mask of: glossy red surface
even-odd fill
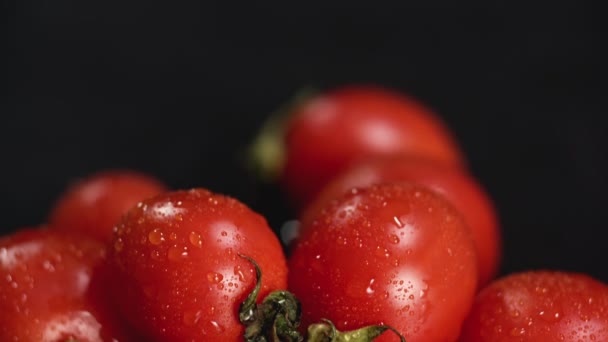
[[[568,341],[577,342],[608,341],[608,287],[587,275],[552,271],[535,271],[509,275],[496,281],[486,288],[478,295],[471,313],[464,326],[461,342],[528,342],[551,341]]]
[[[12,235],[0,239],[0,341],[63,342],[72,337],[81,342],[92,342],[111,341],[113,337],[125,342],[126,340],[110,308],[106,307],[107,302],[102,291],[106,284],[96,284],[97,278],[96,270],[102,265],[105,257],[105,248],[99,242],[75,235],[69,236],[43,229],[38,230],[24,229]]]
[[[149,339],[168,341],[237,341],[241,339],[244,329],[238,319],[238,307],[252,290],[256,282],[255,271],[250,262],[240,257],[239,253],[253,258],[260,266],[263,273],[262,288],[260,300],[271,291],[285,288],[287,273],[286,262],[279,242],[268,226],[264,218],[236,200],[222,195],[214,194],[202,189],[167,193],[143,202],[128,214],[118,226],[111,254],[111,259],[116,269],[114,291],[117,304],[123,317]]]
[[[331,201],[351,189],[357,187],[365,187],[374,184],[393,182],[409,182],[423,185],[440,194],[453,204],[462,214],[473,235],[477,250],[478,257],[479,279],[478,283],[480,287],[488,283],[497,274],[501,255],[501,236],[497,216],[491,200],[482,187],[470,175],[458,168],[447,166],[424,159],[416,158],[376,158],[358,165],[341,174],[328,184],[302,215],[304,221],[324,207]]]
[[[455,141],[446,127],[432,111],[414,100],[396,92],[371,86],[351,86],[334,90],[312,98],[294,113],[288,126],[286,138],[286,162],[282,176],[283,183],[294,202],[300,206],[306,205],[331,179],[355,163],[365,158],[383,155],[408,155],[423,156],[451,165],[464,165],[464,159]]]
[[[68,188],[65,192],[57,201],[49,216],[49,225],[55,229],[70,232],[81,232],[105,242],[110,242],[112,238],[112,230],[123,215],[132,207],[142,200],[166,191],[165,186],[152,177],[136,172],[115,170],[97,173],[79,181]]]
[[[303,316],[308,322],[328,318],[341,330],[351,330],[365,325],[382,323],[391,325],[403,334],[408,341],[422,342],[455,341],[460,331],[460,326],[471,306],[476,289],[477,275],[475,248],[468,229],[457,211],[445,200],[426,188],[410,185],[398,184],[378,186],[351,192],[333,202],[303,228],[303,234],[296,244],[289,261],[289,288],[302,300]],[[397,337],[387,333],[376,341],[398,341]]]

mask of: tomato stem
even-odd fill
[[[244,339],[247,342],[265,342],[269,341],[278,342],[299,342],[304,339],[297,329],[300,325],[301,311],[300,304],[296,297],[291,293],[287,291],[275,291],[271,293],[258,305],[256,304],[258,295],[261,288],[262,274],[258,264],[251,258],[240,253],[239,256],[251,262],[255,269],[257,278],[256,285],[252,291],[241,305],[239,311],[239,318],[242,324],[246,326],[245,330]]]
[[[247,164],[260,179],[267,182],[275,181],[279,176],[284,163],[285,155],[283,137],[285,129],[285,125],[296,108],[300,106],[317,92],[313,87],[304,87],[296,92],[294,96],[269,116],[262,126],[259,132],[249,147],[247,153]]]
[[[390,330],[399,336],[401,342],[406,342],[405,338],[395,329],[393,327],[386,325],[373,325],[350,331],[343,332],[339,331],[331,321],[324,318],[321,323],[312,324],[308,328],[308,337],[307,342],[367,342],[372,341],[388,330]]]
[[[298,330],[301,320],[301,305],[295,295],[288,291],[281,290],[272,292],[258,305],[257,300],[261,288],[262,278],[262,273],[258,264],[251,258],[241,253],[237,254],[248,261],[254,266],[256,274],[256,285],[239,308],[239,320],[245,326],[244,341],[249,342],[300,342],[305,340]],[[405,338],[393,327],[386,325],[373,325],[350,331],[340,332],[330,320],[324,319],[319,323],[313,324],[308,327],[307,342],[370,342],[389,329],[399,336],[401,342],[406,342]]]

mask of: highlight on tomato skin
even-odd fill
[[[409,184],[385,184],[355,190],[330,203],[311,220],[303,223],[302,234],[295,244],[289,260],[289,289],[302,301],[303,325],[325,318],[331,320],[341,330],[351,330],[358,327],[382,323],[393,327],[409,341],[424,342],[455,341],[459,335],[461,325],[473,302],[478,279],[475,247],[470,233],[458,211],[446,200],[425,187]],[[378,342],[397,341],[390,336],[379,336]]]
[[[132,207],[142,200],[167,191],[166,187],[158,180],[149,175],[131,170],[106,170],[88,176],[69,186],[65,191],[56,201],[49,213],[48,223],[51,228],[67,232],[78,232],[86,234],[103,242],[108,243],[112,240],[113,228],[123,215]]]
[[[118,314],[148,340],[171,341],[236,341],[242,339],[244,328],[240,322],[238,312],[239,306],[256,285],[255,267],[238,255],[246,255],[255,260],[264,271],[260,299],[272,291],[286,288],[287,276],[286,262],[281,245],[264,218],[237,200],[223,195],[212,193],[204,189],[168,192],[142,202],[130,210],[118,225],[110,254],[114,277],[112,288]]]
[[[479,275],[478,286],[482,288],[486,284],[497,274],[502,254],[501,235],[497,214],[491,199],[479,183],[465,171],[459,168],[444,165],[425,158],[407,157],[397,157],[371,158],[343,172],[330,182],[301,214],[302,221],[307,221],[331,201],[353,188],[361,188],[375,184],[395,182],[411,182],[427,187],[443,196],[461,212],[472,233],[477,248]]]
[[[301,207],[307,205],[322,188],[337,175],[357,162],[370,157],[393,155],[410,155],[426,157],[448,165],[465,166],[465,158],[451,132],[433,111],[413,98],[393,90],[370,85],[352,85],[338,88],[313,96],[295,108],[287,122],[285,137],[285,162],[281,172],[281,183],[296,206]]]
[[[98,283],[97,268],[104,263],[106,252],[105,247],[99,242],[77,234],[66,234],[42,228],[36,229],[26,228],[0,239],[0,341],[31,341],[54,342],[72,339],[84,342],[98,342],[116,340],[129,341],[130,335],[113,313],[105,297],[106,284]]]
[[[463,327],[463,332],[459,342],[499,342],[578,341],[588,342],[597,341],[608,341],[608,285],[600,282],[585,274],[548,270],[539,270],[511,274],[495,281],[489,285],[478,294],[471,312]]]

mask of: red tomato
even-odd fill
[[[98,173],[86,178],[71,186],[59,199],[50,213],[49,222],[50,226],[62,231],[75,232],[82,232],[105,242],[110,242],[112,238],[112,230],[121,217],[132,207],[142,200],[166,191],[165,187],[157,180],[149,176],[131,171],[120,171],[116,170]]]
[[[472,310],[463,327],[461,342],[528,342],[551,341],[608,341],[608,286],[582,274],[547,271],[536,271],[509,275],[496,281],[479,293]]]
[[[99,292],[106,285],[95,283],[94,270],[101,266],[105,256],[105,248],[99,242],[74,235],[67,236],[53,231],[28,229],[0,239],[0,341],[53,342],[63,342],[71,338],[84,342],[110,341],[114,338],[124,341],[124,337],[110,314],[110,308],[104,307],[105,299]]]
[[[433,112],[413,99],[386,89],[367,86],[351,86],[331,91],[311,99],[297,110],[288,124],[286,138],[286,161],[282,175],[282,181],[288,193],[297,205],[305,205],[335,176],[349,167],[355,162],[372,156],[387,155],[410,155],[423,156],[451,165],[464,165],[463,157],[449,131]]]
[[[241,341],[244,330],[238,319],[238,308],[255,286],[256,280],[255,270],[251,263],[237,255],[246,255],[254,259],[264,272],[260,300],[271,291],[285,288],[287,274],[286,263],[280,243],[268,226],[264,218],[236,200],[201,189],[168,193],[145,201],[129,212],[118,226],[113,247],[112,258],[117,270],[115,277],[117,303],[124,318],[150,339],[168,341]]]
[[[392,326],[404,335],[407,340],[416,342],[455,341],[459,334],[461,324],[469,310],[475,294],[477,273],[475,249],[469,231],[458,212],[445,200],[427,188],[404,184],[391,184],[354,190],[331,203],[306,227],[296,244],[289,262],[289,288],[302,301],[303,317],[307,324],[325,318],[332,320],[340,330],[351,330],[364,326],[383,323]],[[385,334],[376,341],[398,341],[396,336]]]
[[[374,184],[388,182],[411,182],[426,186],[442,195],[460,211],[471,230],[476,244],[478,257],[479,278],[478,287],[484,285],[494,277],[498,268],[501,251],[499,227],[495,211],[490,199],[479,184],[465,172],[459,169],[418,158],[382,158],[368,161],[358,165],[338,176],[326,186],[317,198],[303,214],[303,220],[325,206],[333,199],[355,187],[364,187]]]

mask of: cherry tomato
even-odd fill
[[[407,340],[416,342],[455,341],[459,334],[461,325],[473,301],[476,287],[477,273],[475,249],[470,233],[459,212],[440,196],[424,187],[405,184],[390,184],[352,190],[327,206],[309,223],[296,243],[289,261],[289,288],[302,302],[303,318],[308,323],[327,318],[334,322],[339,330],[351,330],[364,326],[383,323],[392,326],[404,335]],[[385,334],[376,341],[398,341],[397,337]]]
[[[472,310],[464,325],[460,342],[527,342],[550,341],[608,341],[608,286],[582,274],[551,271],[531,271],[507,276],[492,283],[478,294]]]
[[[107,302],[100,292],[106,285],[96,283],[96,271],[103,263],[105,256],[105,248],[99,242],[75,235],[67,236],[54,231],[26,229],[0,239],[0,341],[63,342],[71,338],[83,342],[93,342],[110,341],[114,338],[125,342],[125,336],[111,313],[111,308],[104,306]]]
[[[262,279],[262,290],[259,298],[263,298],[271,291],[285,288],[287,279],[286,263],[280,243],[263,218],[235,199],[200,189],[167,193],[144,201],[128,213],[117,227],[111,259],[115,265],[115,297],[123,317],[151,340],[166,341],[241,341],[244,330],[238,319],[239,306],[255,286],[256,280],[255,270],[251,263],[238,255],[245,255],[256,261],[264,272]]]
[[[442,195],[460,211],[471,230],[476,244],[478,257],[479,278],[478,287],[484,285],[492,279],[497,271],[501,252],[500,235],[496,214],[490,199],[480,185],[470,176],[465,172],[457,168],[450,167],[421,158],[378,158],[361,163],[338,176],[326,186],[317,198],[303,214],[303,220],[326,205],[330,201],[349,190],[356,187],[364,187],[374,184],[386,182],[411,182],[426,186]]]
[[[165,187],[158,181],[149,176],[131,171],[123,171],[116,170],[97,173],[74,184],[59,198],[51,212],[48,220],[51,227],[64,231],[85,233],[107,243],[111,241],[113,228],[123,215],[140,201],[144,199],[166,191]]]
[[[282,182],[296,205],[306,205],[331,179],[354,163],[371,156],[404,154],[422,156],[451,165],[464,165],[463,157],[448,129],[431,110],[411,98],[390,90],[368,86],[350,86],[327,92],[311,99],[298,108],[288,124],[285,138],[286,160],[282,174]]]

